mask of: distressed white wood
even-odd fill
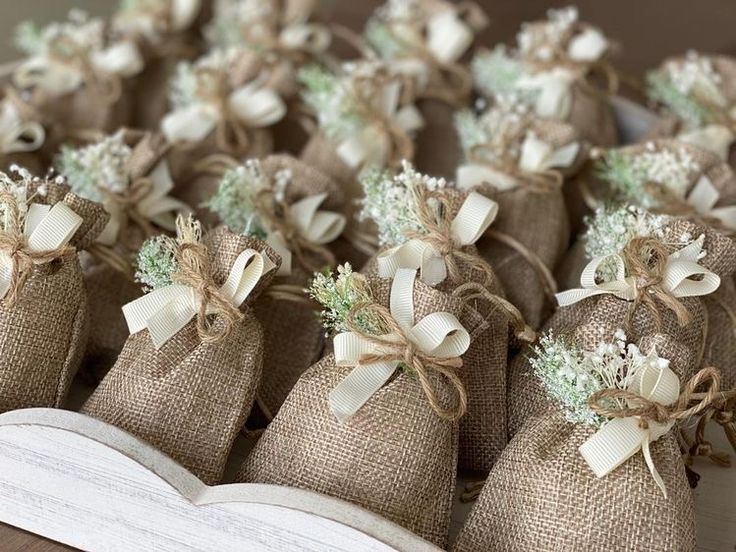
[[[10,412],[0,415],[0,521],[85,550],[153,550],[182,552],[200,550],[243,550],[379,552],[390,551],[437,551],[435,547],[404,529],[372,513],[340,500],[303,490],[269,485],[237,484],[208,487],[186,470],[152,447],[125,432],[107,424],[74,412],[48,409],[30,409]]]

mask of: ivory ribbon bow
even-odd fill
[[[0,108],[0,153],[7,154],[19,152],[34,151],[41,147],[45,139],[45,132],[43,126],[36,122],[25,122],[23,121],[17,108],[10,101],[5,101]]]
[[[228,110],[244,124],[252,128],[262,128],[278,122],[286,114],[286,105],[277,93],[256,80],[248,83],[231,92],[226,100]],[[201,101],[191,105],[175,109],[164,117],[161,123],[161,129],[168,141],[172,143],[182,141],[194,142],[201,141],[211,133],[224,116],[221,110],[215,103],[207,101]]]
[[[648,420],[646,429],[641,427],[639,416],[623,418],[614,418],[604,425],[579,448],[580,453],[598,478],[604,477],[641,450],[647,465],[656,483],[666,498],[667,492],[665,485],[654,464],[650,450],[650,444],[666,434],[674,424],[674,419],[664,424]],[[667,366],[647,365],[634,379],[629,390],[646,399],[667,406],[676,402],[680,392],[680,382],[678,376]]]
[[[163,37],[162,32],[179,32],[185,30],[194,22],[201,10],[201,0],[165,0],[155,5],[144,5],[139,9],[133,9],[129,11],[123,11],[115,20],[115,29],[125,32],[139,32],[153,42],[159,42]]]
[[[460,18],[455,9],[447,9],[439,12],[431,17],[427,23],[427,45],[430,51],[439,62],[446,63],[455,62],[464,54],[471,45],[474,39],[474,33],[470,26]]]
[[[162,159],[151,172],[148,179],[151,184],[151,188],[147,195],[131,208],[135,209],[144,219],[149,220],[161,228],[172,232],[176,229],[175,218],[177,213],[187,214],[191,212],[190,207],[183,202],[167,195],[174,186],[166,161]],[[125,209],[116,200],[108,198],[103,201],[103,205],[110,215],[110,220],[96,241],[100,243],[111,246],[116,244],[126,218]]]
[[[385,166],[391,157],[392,140],[390,135],[382,125],[368,121],[365,127],[340,142],[336,150],[341,159],[352,169],[356,169],[361,166]],[[394,124],[399,130],[410,134],[422,128],[424,124],[423,118],[418,110],[412,103],[399,108],[402,83],[398,81],[390,81],[381,90],[377,107],[379,116],[390,124]]]
[[[715,207],[721,195],[707,176],[702,175],[697,182],[688,196],[687,201],[701,215],[719,220],[723,225],[732,230],[736,230],[736,206]]]
[[[13,76],[14,83],[20,88],[38,87],[47,92],[56,96],[60,96],[74,91],[81,86],[85,79],[85,72],[71,60],[67,62],[48,56],[39,55],[33,57],[22,63]],[[107,48],[91,53],[90,63],[93,70],[102,74],[114,75],[125,78],[138,74],[144,67],[143,58],[134,43],[129,41],[122,41],[113,44]]]
[[[158,349],[181,330],[199,311],[201,297],[193,287],[179,284],[172,284],[153,291],[123,306],[123,311],[130,333],[135,333],[147,328],[155,348]],[[220,293],[231,301],[233,306],[238,307],[242,304],[257,284],[262,276],[274,268],[274,264],[267,256],[252,249],[246,249],[237,257],[224,284],[220,288]]]
[[[38,252],[49,251],[61,248],[67,245],[83,222],[82,218],[67,205],[63,203],[52,205],[30,204],[25,219],[23,234],[26,239],[26,247],[31,251]],[[11,283],[14,260],[6,253],[0,250],[0,298],[6,297]]]
[[[328,29],[322,25],[301,22],[288,25],[279,33],[279,41],[285,48],[298,51],[317,52],[323,52],[328,48],[331,42],[331,35]]]
[[[559,306],[567,306],[596,295],[610,294],[628,301],[635,300],[638,292],[636,278],[625,276],[625,262],[621,255],[614,254],[593,258],[580,275],[581,288],[570,290],[555,294]],[[663,273],[662,288],[676,298],[707,295],[715,291],[720,286],[720,277],[697,263],[702,251],[704,236],[700,236],[696,241],[669,255]],[[600,266],[606,261],[613,261],[616,266],[616,276],[614,280],[598,284],[595,277]],[[701,280],[693,280],[692,276],[700,276]]]
[[[568,44],[567,53],[570,59],[577,62],[584,62],[591,63],[600,59],[607,49],[609,45],[607,40],[603,34],[598,30],[594,28],[587,28],[572,38]]]
[[[576,159],[580,150],[580,144],[576,141],[557,148],[540,139],[532,132],[527,132],[521,146],[518,167],[521,171],[528,173],[538,173],[554,168],[562,168],[571,166]],[[491,184],[500,191],[510,190],[518,186],[518,180],[514,176],[485,164],[472,162],[458,166],[456,173],[456,181],[459,188],[464,189],[469,189],[484,182]]]
[[[731,129],[725,126],[717,124],[712,124],[694,130],[683,132],[677,135],[677,140],[683,142],[694,145],[700,148],[718,155],[720,159],[726,161],[728,158],[730,147],[736,137]]]
[[[544,118],[567,120],[570,114],[572,103],[571,87],[575,79],[575,75],[569,70],[561,67],[557,67],[551,70],[523,76],[517,81],[517,85],[520,89],[538,93],[533,107],[537,115]]]
[[[393,277],[399,269],[419,269],[422,281],[433,286],[443,281],[447,275],[447,267],[444,260],[438,251],[430,244],[418,238],[414,238],[400,245],[387,250],[379,254],[377,258],[378,273],[381,278],[388,278]],[[451,234],[454,241],[458,246],[465,246],[475,243],[484,233],[496,217],[498,210],[498,203],[476,192],[471,192],[466,199],[451,224]]]
[[[322,245],[332,242],[341,235],[347,222],[345,216],[335,212],[319,210],[319,206],[327,199],[328,193],[321,193],[306,197],[287,207],[285,215],[287,224],[295,229],[308,241],[318,245]],[[279,275],[291,275],[292,263],[292,253],[284,236],[279,230],[269,234],[265,240],[281,258],[282,263],[277,273]]]
[[[453,358],[461,356],[470,346],[470,335],[453,314],[445,312],[431,313],[415,324],[414,318],[413,288],[416,275],[416,270],[403,269],[396,272],[390,292],[390,312],[413,346],[423,353],[439,358]],[[333,389],[329,396],[330,409],[341,423],[346,422],[386,383],[399,365],[401,361],[388,361],[363,364],[361,360],[365,355],[381,354],[387,352],[378,345],[351,331],[335,335],[334,342],[335,361],[337,366],[352,366],[356,367]]]

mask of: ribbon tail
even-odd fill
[[[642,440],[641,448],[645,461],[654,480],[657,485],[662,492],[665,499],[668,497],[666,487],[662,478],[657,470],[651,455],[650,446],[650,436],[648,431]]]
[[[335,387],[329,395],[329,407],[340,423],[345,423],[385,384],[395,371],[399,363],[391,361],[371,364],[366,366],[357,366]]]

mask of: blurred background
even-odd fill
[[[619,42],[622,47],[617,62],[621,69],[637,73],[657,65],[664,57],[693,49],[708,53],[736,53],[736,0],[607,0],[556,1],[530,0],[478,0],[492,19],[482,43],[490,45],[513,38],[521,22],[541,17],[548,8],[574,4],[579,7],[581,18],[601,27],[609,37]],[[12,44],[13,28],[22,19],[31,19],[42,22],[63,18],[69,9],[75,7],[85,10],[92,14],[106,14],[111,12],[120,0],[0,0],[0,38],[0,62],[14,60],[15,54]],[[327,6],[335,18],[357,29],[361,27],[367,16],[375,7],[384,2],[377,0],[326,0]]]

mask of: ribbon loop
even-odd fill
[[[427,396],[438,415],[446,419],[457,420],[464,412],[466,399],[463,385],[454,371],[462,362],[459,357],[466,352],[470,344],[470,335],[453,314],[446,312],[435,312],[414,323],[413,287],[416,277],[416,270],[400,269],[396,274],[391,288],[390,310],[375,304],[358,307],[371,309],[384,318],[390,330],[387,334],[380,336],[366,335],[358,328],[336,335],[334,341],[335,361],[337,366],[352,366],[356,367],[331,391],[329,398],[330,408],[341,423],[346,422],[385,384],[402,362],[417,375]],[[458,393],[458,405],[454,411],[443,408],[428,380],[428,372],[431,368],[446,377]]]

